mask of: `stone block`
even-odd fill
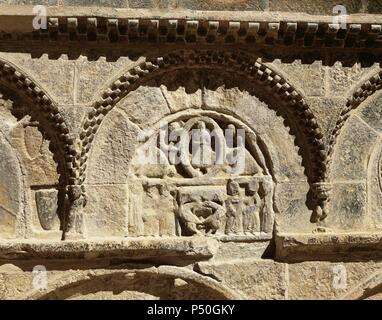
[[[290,81],[299,89],[303,91],[306,96],[323,96],[325,92],[325,69],[320,61],[316,61],[311,64],[303,63],[300,61],[296,61],[292,63],[281,63],[277,60],[270,64],[271,67],[274,66],[279,70],[283,71],[287,74]]]
[[[361,180],[366,179],[367,175],[368,158],[370,157],[374,145],[378,139],[378,135],[368,124],[361,120],[356,116],[349,118],[338,139],[333,157],[332,172],[332,177],[338,181]]]
[[[223,263],[199,263],[197,269],[203,274],[212,276],[236,291],[244,294],[247,299],[256,300],[273,299],[284,300],[287,296],[287,290],[286,267],[284,264],[265,260],[253,260],[244,260],[239,264],[235,261]]]
[[[86,235],[90,237],[124,237],[128,234],[127,227],[127,188],[123,185],[110,185],[108,186],[87,186],[87,190],[89,205],[84,209],[83,216]],[[108,194],[107,199],[105,198],[105,194]]]
[[[335,230],[344,230],[346,231],[355,230],[361,231],[372,227],[373,226],[363,225],[367,215],[367,195],[365,183],[347,182],[343,183],[335,183],[333,186],[329,212],[331,213],[326,224]]]
[[[381,267],[379,263],[370,263],[358,262],[354,263],[328,262],[305,262],[298,264],[293,264],[289,265],[289,299],[294,300],[315,300],[340,299],[344,296],[356,286]]]

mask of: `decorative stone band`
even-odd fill
[[[155,279],[156,284],[160,283],[161,277],[167,284],[170,279],[175,280],[183,280],[184,282],[198,285],[210,292],[215,292],[214,299],[223,300],[241,300],[248,299],[244,293],[235,291],[220,281],[213,279],[209,276],[203,275],[195,271],[180,267],[165,265],[166,266],[132,269],[123,268],[119,269],[115,268],[111,270],[95,270],[87,271],[77,270],[73,273],[69,275],[61,276],[55,278],[49,277],[48,287],[44,290],[40,289],[34,289],[26,293],[23,293],[15,297],[16,300],[46,300],[52,297],[56,297],[57,292],[61,293],[72,290],[76,286],[87,283],[104,281],[108,283],[118,282],[120,285],[130,281],[137,283],[135,276],[146,279],[142,285],[147,285],[147,279]],[[163,290],[167,290],[167,286],[163,286]],[[168,265],[168,260],[165,261]]]
[[[241,21],[219,20],[156,19],[142,18],[137,19],[121,18],[81,17],[49,17],[48,22],[48,28],[20,35],[20,39],[29,40],[76,41],[96,41],[138,43],[146,42],[157,43],[174,43],[225,44],[237,43],[274,45],[303,47],[372,48],[382,48],[382,24],[362,23],[349,23],[343,30],[340,24],[324,22],[293,21],[283,20],[269,22],[263,21]],[[13,38],[9,35],[3,34],[3,39]]]
[[[0,260],[51,259],[57,260],[66,259],[98,259],[123,258],[127,261],[142,261],[146,259],[150,261],[163,261],[162,258],[171,259],[175,264],[179,262],[208,260],[216,254],[220,242],[216,239],[204,237],[178,237],[165,239],[141,238],[97,240],[55,241],[20,240],[0,241]],[[382,257],[382,234],[372,234],[368,233],[360,234],[353,233],[339,234],[275,234],[276,250],[276,260],[281,261],[295,262],[304,261],[318,261],[322,260],[341,261],[354,260],[355,254],[358,260],[378,259]]]
[[[149,42],[158,43],[208,43],[212,44],[231,43],[252,43],[270,45],[328,48],[380,48],[382,44],[382,15],[376,15],[348,15],[345,20],[335,15],[310,15],[302,13],[279,12],[211,11],[205,11],[173,10],[168,12],[161,10],[137,10],[106,8],[99,7],[94,14],[89,14],[88,8],[48,7],[47,29],[34,30],[32,22],[36,19],[31,7],[25,6],[14,7],[3,7],[0,13],[0,40],[9,41],[45,40],[60,41],[120,42],[135,43]],[[43,16],[38,18],[47,18]]]

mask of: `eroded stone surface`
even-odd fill
[[[379,15],[350,15],[351,24],[345,33],[330,23],[334,1],[182,1],[45,1],[52,13],[48,31],[30,33],[30,7],[14,5],[36,5],[32,1],[6,1],[8,15],[0,24],[0,299],[290,299],[381,299],[382,197],[382,124],[381,101],[382,75],[378,61],[382,28]],[[349,13],[380,13],[380,6],[376,1],[344,1]],[[48,283],[45,290],[36,290],[36,277],[45,269]],[[294,14],[302,11],[313,15]]]

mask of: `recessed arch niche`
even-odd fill
[[[132,189],[131,176],[137,151],[142,145],[138,138],[142,131],[151,130],[155,133],[163,121],[173,122],[180,120],[185,124],[193,118],[210,118],[223,128],[229,122],[234,123],[237,128],[245,128],[249,143],[258,146],[265,165],[255,157],[261,173],[248,173],[254,181],[238,181],[245,197],[252,182],[256,186],[256,180],[264,179],[271,182],[273,191],[271,205],[275,215],[275,222],[280,231],[292,232],[304,230],[310,232],[315,226],[310,222],[311,214],[308,204],[309,179],[306,174],[307,168],[303,166],[303,159],[306,154],[297,145],[298,135],[301,139],[302,130],[299,125],[288,112],[283,102],[262,86],[257,86],[250,82],[243,75],[212,68],[189,68],[185,67],[159,74],[143,83],[120,101],[116,105],[99,123],[87,158],[85,185],[89,199],[83,213],[85,229],[88,236],[164,236],[185,235],[176,231],[165,234],[155,232],[146,234],[131,228],[133,219],[143,220],[141,216],[133,218],[131,212],[142,211],[135,201],[131,202],[131,195],[145,194],[150,188],[148,197],[140,200],[149,213],[160,207],[172,214],[174,197],[168,189],[170,195],[159,186],[149,186],[154,180],[143,186]],[[220,186],[227,197],[226,176]],[[274,226],[266,232],[259,230],[261,234],[272,234]],[[161,220],[155,216],[145,220]],[[202,184],[194,188],[203,191]],[[162,179],[162,176],[152,177]]]
[[[0,227],[2,231],[0,237],[7,239],[35,238],[42,239],[62,239],[62,228],[64,221],[66,180],[67,176],[65,170],[63,152],[60,146],[58,133],[55,128],[54,124],[50,123],[38,104],[30,98],[26,92],[1,77],[0,82],[0,142],[3,150],[0,170],[1,178],[1,212]]]
[[[349,230],[368,231],[382,230],[382,214],[381,210],[382,188],[381,182],[382,172],[381,162],[382,158],[382,134],[381,130],[382,116],[381,110],[382,100],[382,95],[380,90],[365,96],[356,103],[349,101],[343,122],[335,137],[332,156],[330,158],[330,174],[329,178],[333,187],[330,208],[331,215],[328,220],[328,224],[334,229],[345,231]],[[357,94],[361,90],[356,90]]]

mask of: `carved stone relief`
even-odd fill
[[[328,298],[381,299],[382,217],[382,74],[380,70],[382,30],[379,16],[349,15],[350,23],[343,29],[330,22],[332,17],[273,12],[276,1],[269,1],[268,12],[218,12],[206,5],[212,11],[182,11],[178,7],[161,18],[161,12],[146,10],[107,10],[103,8],[75,10],[59,5],[53,9],[46,31],[25,30],[31,14],[19,15],[11,0],[12,13],[0,14],[0,189],[0,298],[61,299],[320,299]],[[47,288],[41,291],[31,287],[37,263],[47,267],[50,280]],[[314,2],[314,12],[329,8],[318,0]],[[16,15],[18,32],[7,21]],[[290,8],[289,1],[285,0],[280,9]]]
[[[138,85],[138,90],[147,91],[146,87],[155,87],[155,82],[149,81],[144,85],[146,76],[157,73],[164,69],[186,67],[185,62],[188,61],[187,67],[191,66],[198,67],[202,66],[208,69],[211,65],[211,72],[215,73],[213,69],[228,65],[223,71],[229,80],[227,72],[230,68],[235,73],[236,68],[240,69],[241,64],[246,60],[246,67],[244,73],[249,75],[255,86],[266,88],[268,95],[274,96],[271,100],[275,99],[285,106],[285,110],[280,107],[278,111],[283,115],[293,131],[296,135],[296,140],[304,155],[303,159],[311,188],[312,194],[310,207],[314,209],[312,214],[314,222],[323,220],[327,217],[326,206],[327,196],[322,185],[326,168],[323,164],[326,158],[321,132],[314,115],[310,110],[300,94],[281,77],[264,65],[259,60],[255,61],[244,53],[238,55],[225,52],[213,51],[180,51],[148,60],[129,70],[126,75],[120,77],[104,94],[101,100],[94,103],[93,108],[84,124],[84,130],[81,134],[81,145],[84,151],[79,157],[79,161],[74,162],[79,175],[78,182],[84,184],[88,158],[87,153],[91,148],[102,121],[123,97],[133,95],[134,86]],[[154,109],[146,108],[137,113],[129,108],[128,116],[139,125],[146,121],[145,114],[155,112],[154,118],[168,113],[167,106],[162,107],[161,103],[168,104],[171,100],[162,92],[163,98],[152,100]],[[275,86],[269,86],[265,79],[264,74],[269,74],[278,85],[274,93]],[[185,170],[196,171],[208,171],[207,167],[201,166],[195,168],[185,165]],[[287,112],[289,108],[301,109],[301,112]],[[135,106],[142,104],[142,100],[134,101]],[[253,73],[258,73],[258,77],[252,78]],[[168,107],[173,110],[178,108],[175,106]],[[309,131],[309,138],[303,133]],[[272,108],[278,108],[277,103]],[[291,101],[290,96],[296,97]]]
[[[274,214],[273,202],[274,182],[266,163],[266,154],[258,144],[256,134],[246,131],[237,124],[217,120],[210,116],[196,115],[192,117],[182,116],[180,120],[172,121],[152,136],[148,136],[146,141],[139,147],[131,165],[132,169],[128,184],[130,184],[129,209],[135,213],[128,215],[132,221],[128,230],[136,230],[137,234],[133,232],[129,235],[161,236],[166,235],[192,236],[197,235],[232,235],[239,236],[260,234],[261,232],[271,234],[273,230]],[[224,132],[234,132],[234,145],[230,144]],[[239,129],[243,130],[243,136],[238,135]],[[199,135],[193,135],[195,128]],[[184,152],[193,149],[192,153]],[[233,162],[236,156],[239,161]],[[148,159],[154,160],[147,164]]]
[[[302,160],[297,150],[295,138],[283,119],[263,99],[256,96],[257,92],[239,76],[212,70],[207,74],[203,71],[185,69],[163,74],[127,95],[103,120],[92,140],[87,162],[85,186],[89,200],[83,212],[85,232],[91,237],[112,235],[123,236],[198,235],[195,231],[186,231],[181,216],[192,216],[198,227],[194,227],[201,233],[228,235],[255,238],[261,236],[272,236],[276,212],[280,212],[280,228],[290,227],[311,229],[310,212],[305,203],[309,185],[302,166]],[[229,233],[225,226],[227,217],[228,183],[231,178],[240,185],[240,193],[244,196],[243,207],[238,214],[240,228]],[[196,151],[176,164],[178,150],[192,150]],[[208,201],[213,201],[206,208],[191,208],[198,213],[186,214],[194,202],[196,207]],[[177,139],[178,134],[184,133],[186,137],[192,137],[192,131],[199,131],[200,135],[190,139]],[[195,199],[187,200],[192,189],[204,189],[200,194],[191,195]],[[159,220],[170,226],[168,231],[160,231]],[[112,195],[105,200],[102,195],[103,187]],[[184,80],[178,86],[172,82],[173,77]],[[226,131],[234,133],[230,142],[226,138]],[[244,166],[235,160],[243,154]],[[241,140],[240,130],[244,130],[245,144]],[[211,224],[207,231],[202,222],[211,216],[204,224]],[[203,193],[208,191],[211,195],[204,197]],[[288,202],[289,197],[294,197],[293,203]],[[162,211],[161,206],[166,213],[161,219]],[[213,132],[211,136],[202,133]],[[218,210],[217,205],[224,207]]]

